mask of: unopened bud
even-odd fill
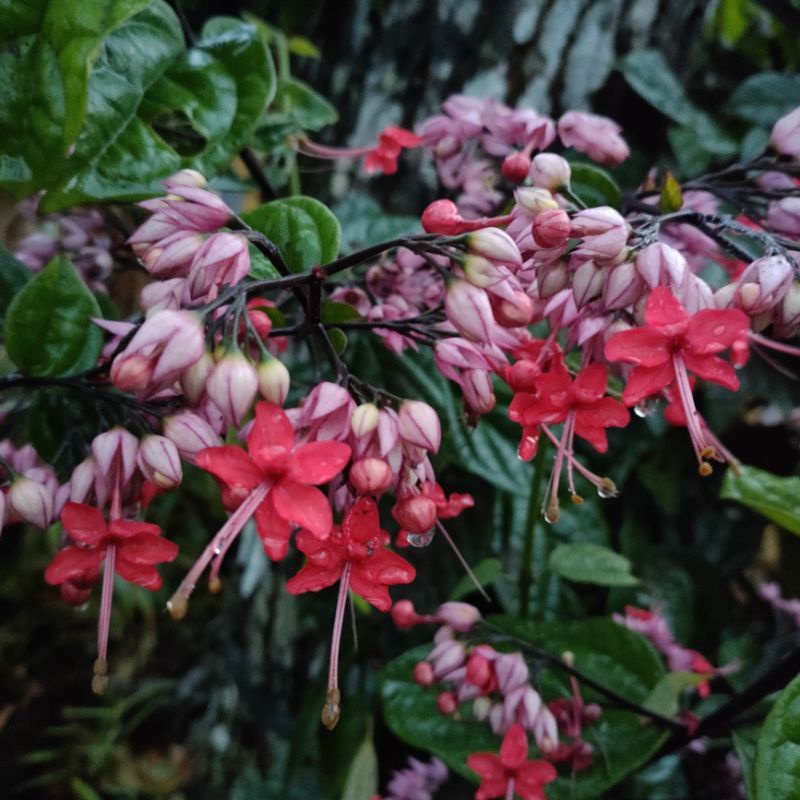
[[[180,483],[182,478],[182,470],[178,451],[174,443],[164,436],[154,435],[148,435],[141,441],[137,455],[137,463],[145,478],[161,489],[172,489]]]
[[[416,495],[399,501],[392,509],[392,515],[401,527],[415,533],[425,533],[432,529],[437,517],[437,509],[433,500],[422,495]]]
[[[205,351],[200,359],[183,371],[180,377],[180,382],[181,388],[191,405],[197,405],[202,398],[206,390],[206,385],[215,364],[210,352]]]
[[[271,358],[258,364],[257,369],[259,394],[266,400],[275,405],[282,406],[288,395],[290,384],[290,374],[283,362],[276,358]]]
[[[350,469],[349,478],[351,484],[358,494],[365,495],[380,495],[391,485],[393,476],[391,468],[385,460],[377,458],[366,458],[355,462]]]
[[[522,257],[514,240],[504,231],[495,227],[486,227],[470,233],[465,236],[468,248],[471,252],[489,259],[518,267],[522,265]]]
[[[494,285],[507,278],[508,272],[501,271],[495,263],[481,256],[471,255],[466,258],[461,266],[464,274],[464,278],[475,287],[486,288]]]
[[[430,663],[423,661],[417,663],[413,669],[412,676],[414,682],[421,686],[426,687],[430,686],[435,682],[433,668]]]
[[[501,172],[506,179],[515,184],[521,183],[526,179],[531,168],[531,161],[529,157],[523,153],[518,151],[511,153],[505,157],[501,167]]]
[[[533,216],[547,210],[558,209],[558,204],[549,190],[541,188],[522,187],[515,190],[515,199],[517,204],[528,214]]]
[[[229,354],[216,365],[207,384],[207,394],[219,409],[227,423],[239,426],[251,407],[259,387],[259,376],[254,366],[239,351]]]
[[[164,435],[174,443],[181,457],[188,460],[193,460],[197,453],[206,448],[222,445],[220,438],[203,418],[192,412],[184,411],[172,416],[165,417],[163,427]]]
[[[439,711],[443,714],[448,716],[454,714],[458,705],[456,697],[452,692],[442,692],[437,697],[436,704]]]
[[[325,702],[321,714],[321,719],[326,729],[330,731],[334,729],[339,721],[341,710],[340,704],[341,700],[341,695],[339,690],[335,688],[328,691]]]
[[[562,246],[567,241],[570,231],[570,220],[567,212],[562,209],[553,209],[540,212],[534,217],[532,225],[532,233],[534,241],[538,246],[548,250]]]
[[[438,621],[449,626],[453,629],[459,632],[464,633],[471,631],[475,624],[481,619],[481,615],[477,608],[467,603],[451,601],[440,605],[436,612],[436,617]]]
[[[455,203],[451,200],[441,199],[433,202],[427,206],[421,217],[421,223],[424,230],[428,233],[433,233],[445,235],[454,235],[460,232],[460,226],[462,218]]]
[[[422,401],[413,400],[402,403],[398,416],[398,433],[405,443],[433,452],[437,452],[441,442],[441,423],[435,410],[429,405]]]
[[[401,600],[393,603],[390,614],[392,621],[397,628],[403,630],[409,629],[418,623],[422,619],[416,612],[413,602],[409,600]]]
[[[9,510],[17,515],[21,520],[41,529],[46,530],[52,521],[54,505],[54,493],[45,485],[25,476],[21,476],[14,479],[7,493],[7,499]]]
[[[556,192],[560,189],[569,187],[571,178],[571,169],[569,164],[563,157],[550,153],[539,153],[534,158],[531,165],[530,174],[531,180],[534,186],[547,189]]]
[[[355,436],[360,438],[368,435],[375,431],[378,426],[380,415],[379,410],[375,404],[371,403],[363,403],[355,408],[351,416],[350,423],[351,430]]]

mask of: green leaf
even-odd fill
[[[800,675],[784,689],[765,721],[758,739],[755,766],[755,800],[783,800],[800,797]]]
[[[299,196],[272,201],[244,214],[243,219],[251,226],[265,235],[278,246],[291,270],[297,272],[334,260],[338,254],[341,231],[338,220],[325,205],[310,197]]]
[[[337,354],[342,355],[346,350],[348,342],[347,336],[341,328],[330,328],[327,332],[332,345]]]
[[[328,100],[301,81],[295,78],[288,78],[280,81],[277,99],[278,107],[302,130],[316,131],[338,120],[338,114],[335,108]]]
[[[570,166],[571,170],[570,190],[578,196],[589,207],[606,205],[616,208],[620,208],[622,200],[620,188],[608,172],[596,166],[580,162],[572,162]]]
[[[378,763],[373,740],[373,726],[370,720],[367,729],[367,733],[350,766],[340,800],[368,800],[377,793],[379,786]]]
[[[680,209],[683,204],[683,198],[680,184],[670,170],[665,172],[659,198],[659,207],[663,214],[671,213]]]
[[[102,338],[101,330],[90,321],[101,314],[98,303],[67,259],[58,256],[43,270],[30,280],[24,288],[16,295],[9,308],[5,322],[5,341],[8,354],[22,372],[40,376],[66,376],[82,372],[94,366],[101,352]]]
[[[800,476],[781,477],[754,467],[742,465],[737,472],[729,468],[723,481],[721,493],[722,498],[734,500],[761,514],[792,533],[800,535]]]
[[[0,325],[5,318],[7,308],[14,297],[30,279],[32,274],[28,267],[13,256],[10,252],[0,245]]]
[[[606,547],[591,543],[564,544],[557,546],[550,556],[548,565],[551,572],[574,582],[606,586],[632,586],[638,584],[638,579],[631,574],[631,561]]]
[[[277,270],[261,251],[251,242],[248,242],[248,247],[251,266],[249,274],[255,279],[260,280],[270,280],[280,277],[280,273]]]
[[[353,306],[347,303],[333,302],[328,302],[323,305],[321,309],[321,322],[328,324],[345,323],[360,320],[361,316]]]
[[[732,115],[765,128],[770,128],[781,117],[800,105],[800,75],[768,71],[752,75],[737,87],[727,102],[725,110]]]
[[[332,209],[343,228],[343,236],[341,246],[343,252],[348,253],[372,245],[387,241],[409,233],[421,232],[419,218],[412,216],[393,215],[384,211],[376,200],[365,194],[349,193],[334,205]]]
[[[652,711],[668,717],[674,716],[678,712],[680,696],[687,688],[696,687],[706,679],[703,675],[687,672],[672,672],[662,678],[644,701],[643,706]]]
[[[287,41],[287,46],[290,53],[303,57],[318,59],[320,58],[320,51],[310,40],[302,36],[290,36]]]
[[[748,798],[755,799],[755,765],[757,746],[760,728],[756,726],[738,728],[731,733],[736,753],[740,761]]]
[[[473,568],[473,572],[479,583],[484,587],[489,586],[502,576],[502,565],[499,559],[493,558],[486,558],[481,561]],[[459,600],[477,590],[474,583],[468,574],[461,578],[456,586],[451,593],[449,599],[453,601]]]
[[[657,655],[643,638],[607,619],[582,620],[574,623],[532,623],[505,617],[492,617],[489,621],[556,655],[568,650],[575,654],[575,666],[599,681],[640,703],[665,673]],[[415,648],[389,663],[383,672],[382,695],[385,722],[397,736],[413,746],[423,748],[438,756],[457,772],[477,783],[476,777],[466,766],[467,755],[477,752],[499,752],[500,738],[492,735],[488,725],[474,721],[469,703],[460,706],[458,718],[441,715],[436,708],[437,687],[421,688],[410,678],[414,665],[427,656],[432,648],[428,645]],[[596,761],[593,767],[573,777],[563,775],[547,787],[548,800],[586,800],[603,796],[608,789],[648,760],[668,736],[664,731],[644,722],[634,713],[606,708],[599,720],[585,729],[585,738],[595,747]],[[540,674],[545,701],[569,694],[568,684],[561,675],[546,667]],[[584,696],[598,699],[588,689]],[[530,758],[536,757],[533,745]]]

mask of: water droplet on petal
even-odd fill
[[[407,537],[407,541],[409,545],[420,548],[423,547],[427,547],[432,541],[434,534],[432,529],[425,533],[410,533]]]
[[[647,399],[634,406],[634,413],[641,418],[645,418],[652,415],[657,411],[659,403],[657,399],[651,398],[652,399]]]

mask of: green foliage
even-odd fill
[[[729,469],[726,473],[721,492],[723,498],[734,500],[756,511],[792,533],[800,535],[800,477],[780,477],[754,467],[742,465],[738,470]]]
[[[96,300],[67,259],[58,256],[17,293],[8,309],[4,335],[7,351],[18,368],[26,374],[40,376],[69,376],[87,370],[96,364],[102,345],[101,331],[92,323],[91,318],[100,316],[100,310]]]
[[[485,558],[473,568],[473,574],[482,587],[488,587],[502,576],[502,564],[497,558]],[[469,575],[465,575],[458,583],[450,594],[449,599],[453,601],[459,600],[478,590]]]
[[[705,678],[701,675],[689,672],[672,672],[662,677],[643,703],[643,707],[670,718],[678,712],[680,697],[686,689],[698,686]]]
[[[338,220],[326,206],[313,198],[300,196],[273,201],[244,214],[243,219],[251,226],[266,236],[279,247],[291,271],[298,272],[334,260],[338,254],[341,231]]]
[[[548,566],[551,572],[574,582],[606,586],[635,586],[640,581],[631,574],[631,562],[623,556],[601,545],[585,542],[586,543],[563,544],[556,547],[550,555]]]
[[[788,798],[800,796],[800,675],[784,689],[765,721],[758,739],[755,763],[755,800],[784,800]]]
[[[571,174],[570,191],[577,195],[589,207],[607,205],[617,209],[621,207],[622,197],[619,186],[607,171],[591,164],[580,162],[570,162]]]
[[[32,276],[30,270],[7,250],[0,245],[0,325],[4,321],[9,305],[15,296]]]

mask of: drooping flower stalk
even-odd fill
[[[338,665],[344,617],[348,594],[351,568],[351,564],[347,562],[344,567],[340,581],[331,639],[326,700],[321,715],[322,722],[328,730],[332,730],[338,722],[340,714],[341,693],[338,687]]]

